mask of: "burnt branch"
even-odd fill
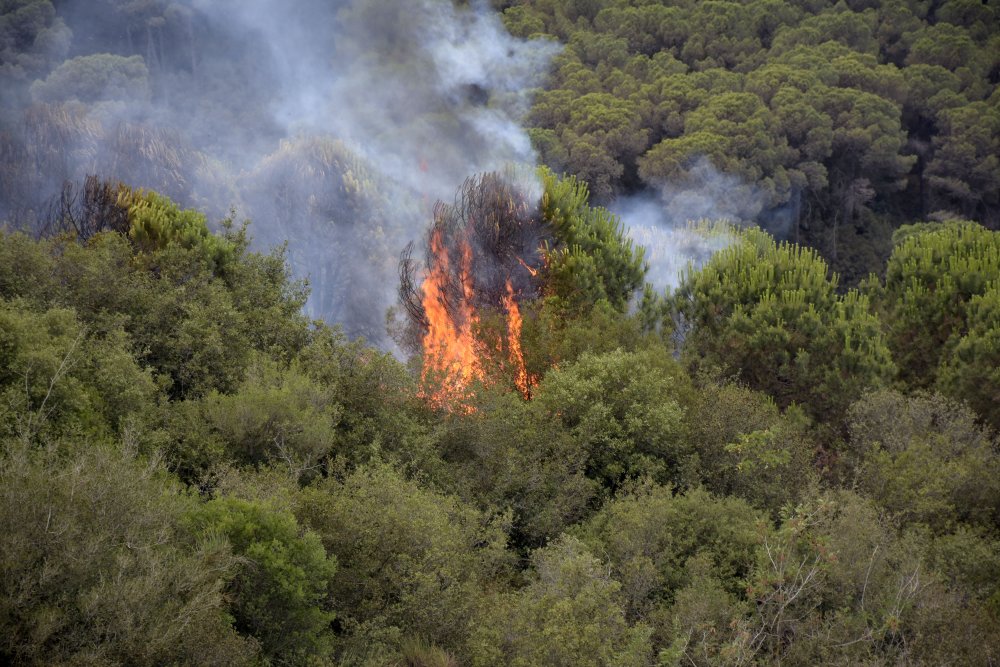
[[[501,174],[488,173],[468,178],[460,187],[452,204],[438,202],[434,209],[434,221],[425,238],[426,266],[444,271],[445,279],[441,286],[443,305],[455,322],[462,317],[460,305],[471,296],[473,308],[500,310],[507,293],[507,283],[522,298],[534,298],[538,295],[539,282],[535,277],[542,265],[539,248],[549,235],[541,220],[538,202],[530,200],[526,192]],[[416,274],[417,263],[412,259],[413,248],[411,244],[400,257],[400,301],[414,325],[425,331],[428,325]]]
[[[68,232],[74,235],[81,241],[85,241],[98,233],[105,231],[112,231],[123,234],[128,234],[129,226],[127,196],[128,190],[126,185],[100,179],[96,176],[91,175],[86,177],[81,188],[71,181],[64,182],[62,189],[49,203],[48,211],[40,230],[40,236],[49,236]]]
[[[400,255],[399,268],[400,283],[398,292],[400,302],[407,314],[411,322],[419,326],[422,331],[426,330],[429,326],[423,306],[420,288],[415,281],[415,275],[417,271],[417,262],[412,259],[414,244],[410,241]]]

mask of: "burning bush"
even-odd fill
[[[422,283],[418,288],[412,243],[403,253],[400,263],[400,298],[413,326],[418,329],[424,356],[422,380],[426,397],[431,404],[443,408],[454,404],[473,381],[494,380],[494,373],[511,379],[520,392],[528,398],[533,381],[525,369],[520,339],[521,321],[519,302],[539,295],[538,274],[543,261],[540,248],[547,235],[536,199],[529,197],[528,189],[515,184],[510,177],[493,172],[466,179],[452,204],[437,203],[434,210],[434,221],[427,236],[426,265]],[[502,331],[483,326],[484,316],[502,318]]]

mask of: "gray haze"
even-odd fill
[[[342,324],[349,333],[386,345],[383,314],[395,301],[398,253],[426,230],[434,200],[450,200],[463,180],[474,173],[536,163],[530,143],[519,122],[558,47],[554,42],[516,40],[505,31],[496,12],[483,2],[457,8],[449,0],[296,0],[194,0],[136,3],[153,7],[142,22],[123,12],[117,24],[90,0],[55,3],[60,17],[47,31],[63,38],[50,49],[51,66],[34,74],[24,69],[23,85],[0,101],[4,130],[16,139],[0,149],[16,156],[10,186],[0,180],[0,219],[32,221],[44,215],[39,192],[51,198],[64,180],[80,180],[88,173],[162,191],[183,205],[199,207],[217,220],[231,207],[254,221],[250,231],[260,249],[286,242],[293,273],[311,281],[308,314]],[[88,67],[103,68],[111,61],[110,73],[87,80]],[[117,56],[101,63],[87,57],[102,52]]]
[[[466,176],[515,164],[535,165],[535,155],[518,119],[528,109],[530,88],[540,85],[556,44],[518,40],[507,34],[494,11],[483,5],[460,9],[439,0],[407,2],[348,2],[333,12],[323,7],[289,17],[286,4],[275,0],[232,3],[195,0],[199,8],[234,30],[257,36],[265,48],[280,87],[270,106],[274,121],[301,144],[313,136],[334,137],[361,160],[352,175],[364,172],[370,185],[347,195],[353,206],[334,201],[304,213],[333,234],[316,236],[295,220],[265,234],[270,243],[288,238],[293,266],[313,279],[310,313],[345,323],[348,329],[383,342],[382,314],[395,302],[397,258],[407,242],[419,236],[427,226],[432,202],[450,199]],[[249,212],[258,220],[285,220],[284,200],[255,196]],[[330,182],[295,183],[296,197],[304,203],[329,198]]]
[[[716,252],[726,247],[735,240],[735,236],[722,230],[724,224],[737,224],[730,219],[689,216],[675,209],[671,210],[651,194],[617,200],[611,210],[621,218],[632,241],[644,247],[649,270],[645,279],[660,293],[676,289],[685,270],[698,267],[706,261]],[[708,220],[714,223],[706,227]]]
[[[219,28],[256,40],[279,84],[267,106],[286,137],[320,133],[341,139],[391,182],[433,199],[450,197],[466,176],[481,171],[498,169],[509,163],[534,164],[535,156],[518,119],[528,109],[530,88],[541,85],[548,61],[558,47],[552,42],[516,40],[505,31],[496,13],[480,2],[463,9],[441,0],[409,0],[405,2],[351,1],[338,3],[289,3],[278,0],[192,0],[197,8],[218,23]]]
[[[735,237],[722,231],[717,224],[706,229],[706,221],[721,221],[737,228],[752,224],[759,218],[766,205],[766,195],[736,176],[719,172],[704,156],[690,168],[683,182],[664,183],[657,191],[618,199],[609,208],[622,219],[633,241],[645,247],[650,269],[646,279],[660,292],[676,288],[683,272],[690,267],[697,268],[718,251],[734,241]]]

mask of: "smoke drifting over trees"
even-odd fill
[[[422,235],[435,200],[448,199],[467,176],[513,164],[535,165],[531,144],[518,122],[558,46],[554,42],[511,38],[493,11],[479,3],[462,7],[442,2],[379,3],[366,0],[279,2],[275,0],[234,1],[56,2],[22,0],[1,26],[5,46],[15,35],[34,44],[0,52],[0,74],[4,89],[0,135],[0,217],[23,227],[37,227],[65,181],[81,181],[89,174],[153,189],[219,218],[231,206],[254,221],[251,231],[260,247],[288,242],[288,256],[297,275],[311,279],[310,315],[343,323],[349,333],[383,340],[382,316],[395,297],[396,258],[407,242]]]

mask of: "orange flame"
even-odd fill
[[[477,317],[471,303],[473,294],[471,280],[471,249],[467,243],[463,246],[461,274],[463,293],[459,308],[459,317],[453,319],[446,308],[444,288],[449,270],[449,258],[439,230],[435,230],[431,239],[431,249],[434,260],[423,283],[423,304],[429,326],[423,339],[424,363],[421,379],[422,389],[421,394],[432,406],[448,409],[460,406],[468,386],[475,379],[483,380],[481,368],[477,358],[473,330]],[[428,389],[436,384],[436,389]]]
[[[531,387],[533,383],[526,370],[521,345],[522,318],[515,297],[513,288],[509,278],[506,282],[507,295],[503,298],[503,304],[508,314],[507,322],[508,328],[508,340],[510,360],[514,366],[515,378],[515,384],[526,400],[531,398]]]
[[[530,399],[532,387],[539,381],[527,372],[521,342],[523,321],[511,279],[506,279],[506,291],[501,304],[506,316],[506,351],[502,334],[496,344],[496,356],[489,360],[483,357],[493,354],[476,339],[475,331],[479,318],[474,306],[476,295],[473,279],[473,252],[468,240],[461,241],[461,264],[458,276],[461,287],[458,303],[447,303],[447,287],[452,264],[440,229],[435,229],[430,237],[431,262],[422,285],[422,302],[428,325],[423,341],[424,358],[420,396],[435,408],[469,413],[474,409],[467,404],[469,386],[475,381],[488,382],[486,368],[499,369],[511,375],[515,386],[525,399]]]

